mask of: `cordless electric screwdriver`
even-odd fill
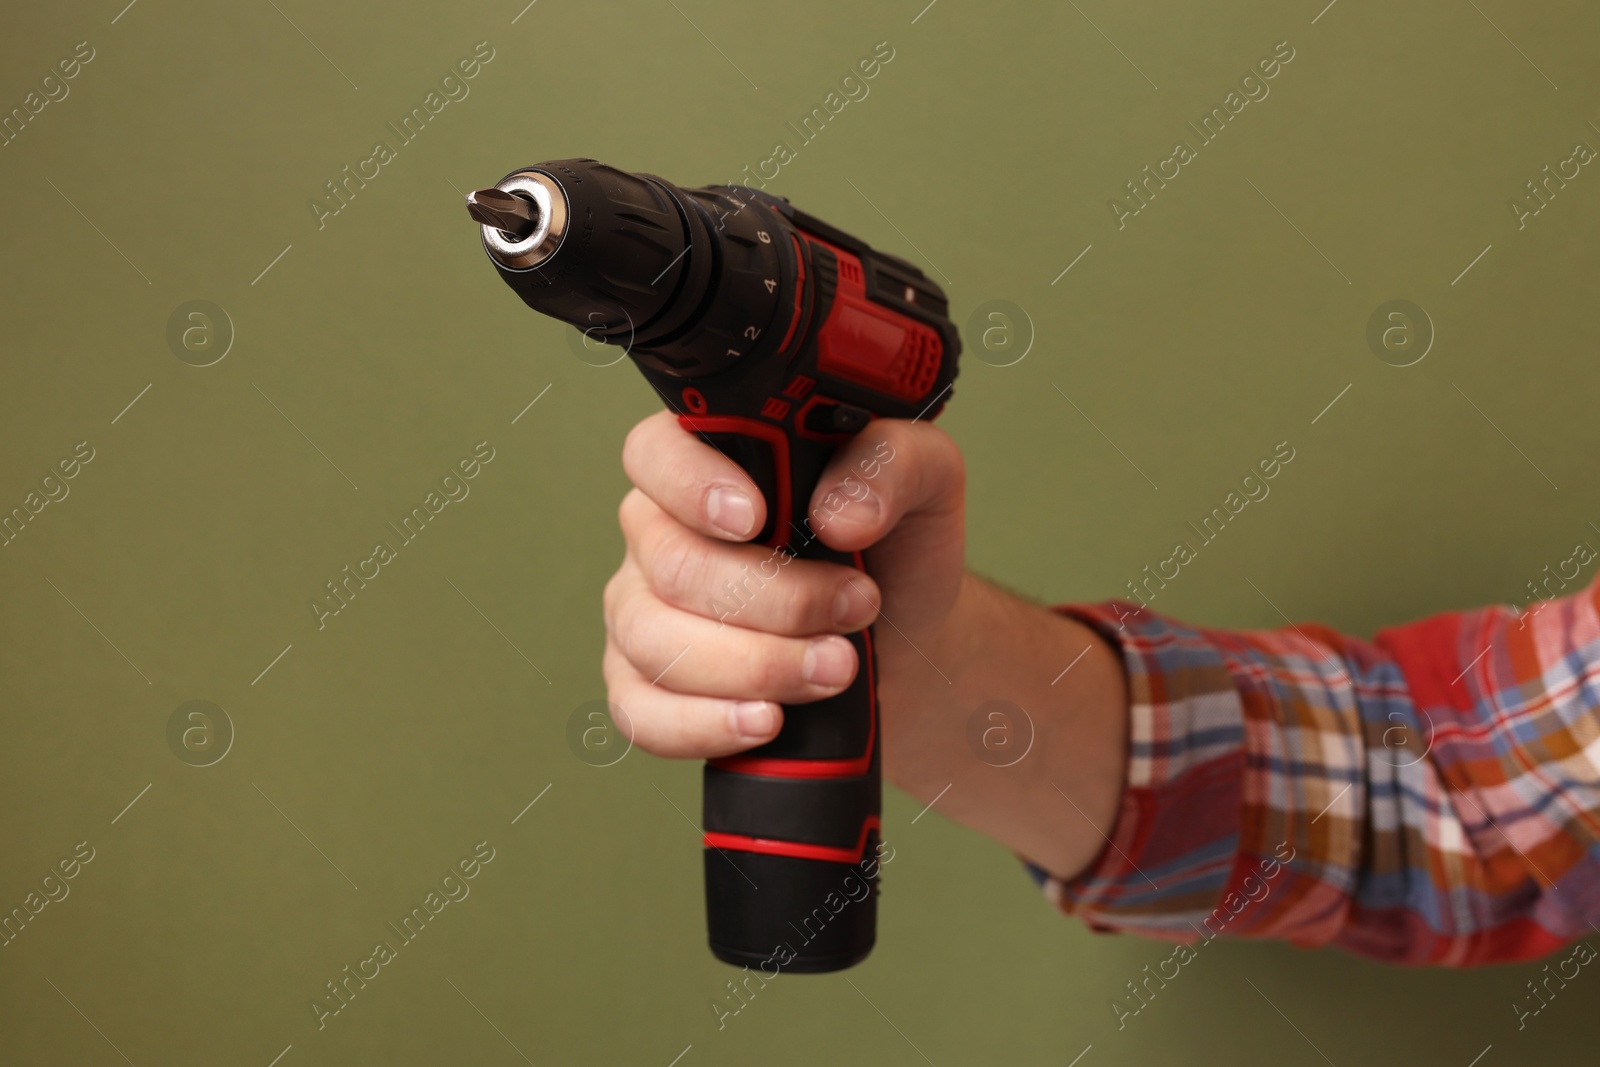
[[[532,308],[570,324],[597,341],[622,346],[686,429],[738,463],[766,498],[766,522],[754,539],[796,556],[863,568],[861,553],[838,553],[822,545],[808,507],[829,456],[875,417],[932,418],[947,401],[961,344],[942,290],[911,263],[879,251],[779,199],[743,186],[682,187],[582,158],[522,168],[466,198],[486,250],[503,280]],[[875,942],[881,775],[873,634],[870,628],[850,636],[861,663],[856,678],[842,694],[790,710],[776,739],[746,753],[706,763],[703,779],[704,862],[710,947],[726,963],[801,972],[838,971],[864,959]]]

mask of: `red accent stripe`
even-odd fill
[[[870,628],[863,632],[869,701],[869,733],[864,752],[859,756],[840,759],[804,759],[776,758],[739,755],[708,761],[713,766],[721,770],[758,776],[784,778],[832,778],[853,777],[867,773],[875,750],[878,712],[874,659],[873,635]],[[856,569],[864,571],[864,561],[859,551],[852,554]]]
[[[802,304],[802,297],[805,291],[805,283],[804,255],[798,239],[791,234],[791,240],[794,244],[797,267],[797,274],[795,284],[794,310],[790,325],[777,351],[781,355],[785,353],[801,320]]]
[[[696,415],[680,415],[678,419],[680,426],[687,431],[695,433],[730,433],[754,437],[765,442],[771,447],[776,483],[776,500],[768,500],[768,504],[774,513],[773,532],[767,543],[775,547],[787,543],[792,515],[789,450],[789,439],[779,427],[752,419],[738,416]]]
[[[712,832],[705,833],[703,841],[706,847],[786,856],[803,859],[842,863],[858,863],[863,859],[869,832],[881,829],[880,816],[872,815],[864,819],[855,848],[829,846]]]

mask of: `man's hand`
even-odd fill
[[[782,726],[782,704],[804,704],[844,690],[861,666],[845,635],[881,619],[876,642],[886,778],[928,803],[949,786],[943,812],[1012,846],[1056,874],[1072,875],[1094,857],[1114,817],[1122,778],[1126,698],[1113,650],[1082,626],[993,589],[964,573],[964,464],[949,436],[929,424],[877,419],[835,455],[813,498],[808,522],[824,545],[846,552],[864,549],[870,578],[848,567],[789,557],[768,547],[744,543],[765,523],[765,502],[741,469],[661,412],[636,425],[625,444],[622,462],[634,486],[619,510],[628,553],[605,591],[605,678],[622,727],[640,747],[659,756],[714,758],[772,740]],[[1029,758],[1005,769],[988,765],[967,747],[967,716],[994,698],[1026,707],[1039,733]],[[1071,685],[1051,686],[1064,664],[1088,648]]]
[[[850,683],[860,666],[851,644],[840,636],[873,623],[881,607],[913,640],[938,628],[947,617],[963,578],[963,474],[959,451],[946,435],[928,425],[880,420],[840,450],[819,486],[809,521],[823,543],[843,551],[869,548],[871,578],[843,565],[787,558],[769,547],[742,543],[765,523],[765,502],[742,470],[661,412],[635,426],[623,450],[624,467],[637,488],[625,497],[619,513],[628,548],[623,564],[606,589],[605,604],[609,637],[604,669],[612,701],[624,709],[640,746],[658,755],[715,758],[770,741],[782,725],[781,703],[804,703],[837,693]],[[882,664],[883,688],[899,688],[899,668]],[[907,666],[920,684],[941,680],[925,666]]]

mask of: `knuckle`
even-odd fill
[[[620,631],[619,610],[624,597],[621,572],[617,572],[607,583],[602,596],[602,608],[604,624],[608,633],[614,635]]]
[[[602,609],[608,631],[612,628],[612,619],[618,593],[619,572],[615,573],[607,580],[602,592]]]
[[[799,675],[797,657],[785,654],[781,644],[761,642],[756,645],[747,661],[751,687],[759,694],[783,693],[794,689]]]
[[[620,663],[607,664],[603,670],[606,686],[606,698],[609,704],[621,707],[625,704],[632,706],[636,695],[624,676],[624,670]],[[632,727],[631,716],[623,716],[627,729]],[[624,727],[624,721],[618,720],[618,727]]]
[[[617,509],[617,518],[619,527],[624,534],[625,538],[630,538],[630,534],[633,518],[637,510],[635,498],[641,492],[636,488],[632,488],[622,497]]]
[[[602,591],[602,606],[604,620],[608,631],[615,631],[618,627],[621,611],[637,581],[634,570],[628,561],[624,561],[607,581]]]
[[[939,449],[938,461],[926,465],[917,472],[919,494],[929,502],[929,510],[945,513],[964,507],[966,479],[964,459],[958,446],[948,437],[944,437]]]
[[[623,695],[624,683],[624,675],[620,653],[617,653],[613,645],[608,641],[607,653],[602,657],[602,678],[607,688],[607,697],[611,702],[620,703]]]
[[[807,575],[803,577],[798,576],[783,584],[786,591],[783,613],[783,620],[791,631],[801,633],[811,632],[831,628],[834,591],[834,583],[818,575]]]
[[[628,731],[633,743],[650,754],[670,758],[683,754],[686,729],[685,724],[685,699],[661,690],[646,690],[633,698],[634,709],[628,717]]]
[[[941,466],[947,473],[947,477],[951,484],[959,488],[965,485],[966,473],[964,456],[954,439],[942,430],[930,428],[933,434],[932,440],[935,446]]]
[[[642,490],[636,487],[626,493],[618,507],[618,521],[626,543],[631,547],[639,543],[649,530],[651,517],[659,513],[659,508],[651,498]]]
[[[883,442],[878,449],[883,475],[873,483],[881,486],[885,501],[892,505],[884,511],[897,511],[902,508],[941,511],[960,506],[964,500],[965,478],[965,462],[959,446],[945,431],[932,425],[891,422],[884,426]]]
[[[681,533],[674,533],[663,538],[656,546],[651,555],[650,584],[652,589],[666,601],[677,604],[685,604],[703,580],[705,569],[705,551]]]
[[[624,440],[622,453],[625,470],[632,470],[636,462],[644,458],[648,451],[647,440],[652,430],[649,418],[635,424],[629,431]]]
[[[916,437],[919,426],[899,419],[885,419],[878,422],[880,430],[878,437],[884,443],[897,450],[911,445]]]
[[[641,626],[639,618],[639,597],[633,592],[624,592],[618,598],[613,608],[609,629],[614,643],[620,655],[637,668],[647,668],[641,659],[644,651],[641,635],[648,628]]]
[[[876,439],[868,450],[872,457],[892,472],[895,461],[908,455],[917,453],[926,431],[939,432],[929,425],[896,419],[885,419],[874,424],[878,429]]]
[[[703,509],[706,498],[713,486],[699,463],[695,461],[698,457],[686,457],[670,464],[672,484],[678,488],[684,500],[692,502],[695,507]]]

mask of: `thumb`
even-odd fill
[[[958,447],[946,433],[927,423],[879,419],[841,447],[829,463],[812,498],[807,522],[823,543],[841,552],[865,551],[867,569],[883,592],[883,617],[909,635],[937,624],[950,611],[960,587],[964,564],[964,463]]]

